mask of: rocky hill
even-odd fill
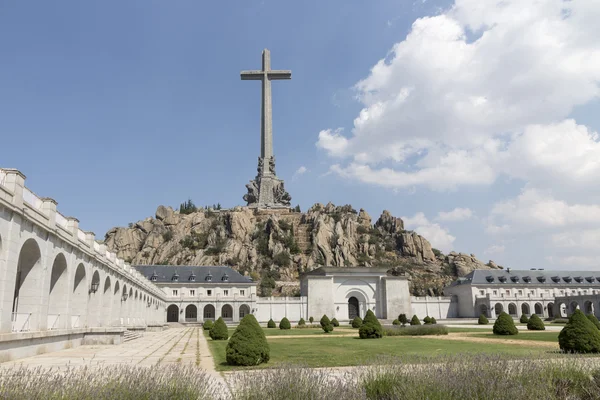
[[[453,252],[446,255],[432,248],[427,239],[412,231],[405,230],[403,221],[385,210],[373,225],[370,215],[362,209],[358,212],[350,206],[336,206],[330,203],[326,205],[316,204],[305,213],[288,210],[259,210],[241,207],[225,210],[204,209],[184,214],[169,207],[159,206],[155,216],[124,227],[112,228],[105,236],[105,243],[110,251],[116,252],[118,256],[134,264],[203,265],[229,265],[261,282],[260,287],[263,294],[298,294],[298,274],[322,266],[363,266],[388,268],[394,273],[408,275],[411,280],[411,289],[414,295],[441,295],[443,286],[459,276],[463,276],[474,269],[501,268],[491,261],[485,264],[471,255]]]

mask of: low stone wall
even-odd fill
[[[147,324],[146,331],[149,332],[160,332],[164,330],[169,329],[169,325],[167,324],[149,324],[148,326]]]
[[[117,345],[122,343],[125,328],[118,327],[116,328],[84,328],[65,330],[39,331],[33,332],[11,333],[0,334],[0,363],[37,355],[52,352],[73,348],[82,345]]]

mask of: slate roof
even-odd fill
[[[330,275],[336,273],[344,274],[349,273],[377,273],[381,274],[386,275],[388,270],[387,268],[365,267],[329,267],[320,267],[308,272],[304,273],[303,275],[319,276],[323,276]]]
[[[231,284],[242,283],[254,283],[250,277],[243,276],[238,272],[227,266],[181,266],[159,265],[137,265],[133,267],[150,281],[153,275],[156,274],[156,283],[172,283],[176,282],[183,283],[189,283],[193,272],[195,276],[195,282],[200,283],[215,283],[222,284],[227,283]],[[178,280],[173,282],[173,276],[178,273]],[[207,280],[208,274],[210,273],[212,280]],[[226,275],[228,280],[223,280]]]
[[[538,285],[545,284],[552,286],[562,285],[567,286],[600,286],[600,271],[586,270],[588,271],[563,271],[534,269],[530,270],[511,270],[475,270],[465,276],[454,281],[450,286],[454,286],[463,284],[484,285],[521,285],[534,284]]]

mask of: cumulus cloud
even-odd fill
[[[440,226],[439,224],[430,222],[422,212],[420,212],[411,217],[403,217],[405,228],[409,230],[413,230],[428,240],[434,248],[436,248],[444,252],[448,252],[452,250],[453,242],[455,241],[455,237],[451,235],[447,229]]]
[[[339,128],[320,131],[317,147],[338,160],[330,169],[343,177],[393,188],[422,186],[437,190],[446,190],[465,185],[490,185],[501,173],[527,181],[540,181],[557,177],[569,182],[595,183],[594,177],[600,172],[598,135],[587,128],[567,119],[573,108],[597,98],[600,93],[600,28],[596,21],[600,18],[600,3],[589,1],[535,0],[507,0],[503,1],[457,0],[449,10],[439,15],[417,19],[406,38],[393,46],[388,55],[373,66],[368,76],[356,84],[357,97],[363,106],[348,134]]]
[[[295,171],[294,176],[296,177],[304,174],[309,171],[305,166],[301,166]]]
[[[448,212],[439,211],[437,219],[441,221],[453,221],[451,222],[461,221],[469,219],[473,216],[473,211],[468,208],[456,208]]]

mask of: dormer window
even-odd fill
[[[491,276],[487,276],[486,278],[487,282],[491,283],[494,282],[494,277],[490,275]]]
[[[529,276],[525,276],[524,278],[523,276],[523,280],[525,283],[529,283],[531,282],[531,278]]]
[[[560,277],[556,276],[555,276],[551,278],[554,281],[552,282],[559,283],[560,281]]]
[[[542,276],[538,276],[537,279],[540,283],[545,283],[546,281],[546,277]]]
[[[583,278],[580,276],[574,278],[576,282],[581,283],[583,282]]]
[[[158,276],[155,270],[150,278],[151,281],[157,281]]]
[[[505,276],[501,276],[497,279],[499,279],[499,281],[503,283],[506,282],[506,278]]]
[[[194,272],[192,272],[188,279],[189,281],[194,282],[196,281],[196,274],[195,276]]]
[[[570,283],[572,282],[572,278],[569,276],[565,276],[567,277],[563,277],[563,279],[566,283]]]
[[[588,283],[592,283],[594,282],[594,278],[592,277],[587,277],[585,278]]]
[[[229,278],[229,276],[225,273],[222,278],[222,281],[227,282],[228,282]]]
[[[517,276],[512,276],[511,279],[512,282],[517,283],[519,282],[519,277]]]
[[[207,282],[211,282],[212,280],[212,276],[210,272],[211,271],[209,271],[205,278],[205,279]]]
[[[179,280],[179,276],[177,272],[175,272],[172,277],[172,281],[174,281],[174,282]]]

